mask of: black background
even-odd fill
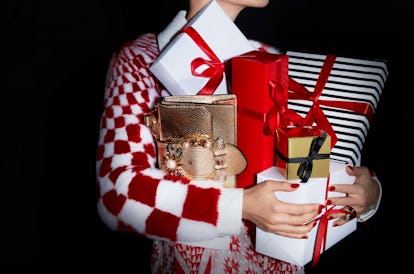
[[[95,156],[106,71],[110,56],[124,42],[135,38],[141,33],[161,30],[175,15],[184,1],[143,1],[131,0],[49,1],[9,0],[2,3],[0,18],[1,22],[1,67],[0,128],[2,161],[0,167],[0,225],[0,273],[16,273],[22,271],[49,273],[148,272],[151,242],[140,236],[110,232],[100,221],[96,213],[95,200]],[[412,72],[413,5],[404,0],[394,1],[272,1],[265,9],[245,9],[235,22],[247,37],[267,42],[281,49],[380,59],[387,59],[390,74],[366,142],[363,163],[377,172],[383,185],[383,197],[380,210],[367,224],[361,224],[358,230],[322,254],[320,263],[307,273],[372,273],[388,267],[396,269],[409,268],[413,259],[410,200],[413,181],[410,168],[413,151],[412,114],[410,107],[413,101]]]

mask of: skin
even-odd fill
[[[315,204],[292,204],[281,201],[277,199],[274,193],[277,191],[294,191],[298,188],[293,188],[290,183],[279,181],[266,181],[248,188],[244,189],[243,202],[242,218],[252,222],[263,230],[292,238],[307,238],[307,233],[314,227],[315,223],[312,219],[316,217],[325,205]],[[373,204],[378,200],[380,191],[378,183],[374,180],[368,168],[364,167],[347,167],[346,171],[350,175],[354,175],[356,179],[354,185],[344,184],[339,184],[333,185],[335,191],[344,193],[347,197],[341,197],[331,198],[326,204],[342,206],[352,206],[356,211],[358,217]],[[234,21],[240,12],[247,7],[256,8],[262,8],[268,5],[269,0],[217,0],[217,2],[230,17]],[[210,2],[210,0],[189,0],[189,4],[187,16],[187,20],[191,19],[200,9]],[[347,222],[342,218],[347,214],[343,213],[331,214],[331,218],[337,219],[333,225],[341,225]]]
[[[370,170],[364,166],[356,167],[352,167],[348,166],[346,170],[349,175],[355,176],[355,183],[351,185],[347,184],[336,184],[331,186],[335,188],[335,191],[344,193],[348,196],[344,197],[331,198],[329,199],[333,205],[344,206],[351,206],[356,210],[357,216],[359,216],[378,200],[380,193],[380,189],[378,183],[374,179],[371,174]],[[341,225],[346,222],[340,217],[344,217],[345,214],[332,214],[331,217],[334,218],[340,218],[340,219],[334,222],[334,225]]]
[[[267,6],[270,0],[231,0],[227,1],[223,0],[218,0],[216,1],[233,21],[235,20],[238,15],[243,9],[247,7],[260,8]],[[187,19],[191,18],[203,7],[211,0],[189,0],[189,7],[187,15]]]

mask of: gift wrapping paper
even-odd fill
[[[165,47],[149,69],[172,95],[219,94],[227,94],[228,90],[226,76],[226,62],[233,57],[244,53],[254,49],[252,45],[235,24],[215,1],[212,1],[201,9]]]
[[[376,109],[387,80],[388,73],[386,60],[373,60],[343,57],[339,56],[288,51],[289,61],[289,76],[291,80],[289,84],[289,95],[288,108],[294,110],[309,122],[316,124],[331,135],[332,141],[331,159],[358,166],[361,162],[361,152]]]

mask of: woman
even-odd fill
[[[144,125],[144,117],[154,106],[161,97],[170,95],[157,81],[149,71],[150,66],[174,34],[203,7],[211,0],[189,0],[188,10],[179,12],[167,28],[159,34],[149,33],[140,36],[134,41],[127,43],[113,56],[108,70],[103,113],[101,123],[97,167],[99,191],[98,210],[103,221],[110,229],[142,234],[154,240],[152,259],[151,264],[153,273],[235,273],[253,272],[292,273],[304,273],[304,268],[271,258],[255,252],[247,228],[247,221],[267,231],[294,238],[306,238],[315,222],[307,222],[315,217],[324,205],[316,204],[290,204],[277,200],[274,191],[294,191],[298,186],[287,182],[269,181],[244,189],[222,189],[212,180],[190,180],[165,174],[162,170],[157,169],[155,144],[150,129]],[[366,167],[348,167],[347,172],[357,178],[354,185],[334,185],[335,191],[346,193],[346,197],[329,199],[331,204],[343,206],[353,206],[360,220],[364,220],[374,214],[381,196],[380,184],[373,178]],[[245,7],[261,8],[268,4],[269,0],[216,0],[233,21]],[[258,50],[277,51],[273,48],[260,42],[251,41]],[[230,243],[225,249],[216,249],[217,241],[229,239]],[[341,213],[335,215],[337,226],[345,223],[348,219]]]

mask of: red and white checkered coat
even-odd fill
[[[152,109],[160,97],[168,95],[150,73],[149,67],[159,54],[155,34],[145,34],[134,41],[123,45],[113,57],[108,70],[104,101],[104,110],[101,120],[100,134],[97,161],[97,173],[99,192],[97,204],[99,214],[103,222],[112,230],[127,231],[144,235],[155,240],[154,245],[152,263],[154,272],[165,273],[181,272],[186,273],[198,273],[207,270],[213,273],[258,273],[272,269],[278,273],[291,273],[298,269],[294,266],[269,258],[255,252],[248,236],[246,228],[241,229],[241,233],[231,237],[231,250],[221,251],[180,244],[176,241],[196,241],[213,239],[221,234],[219,223],[222,216],[220,209],[224,198],[223,191],[217,182],[210,180],[192,180],[168,175],[156,167],[156,154],[154,140],[149,128],[143,122],[144,115]],[[252,40],[262,48],[267,46]],[[240,230],[242,222],[234,226]]]

